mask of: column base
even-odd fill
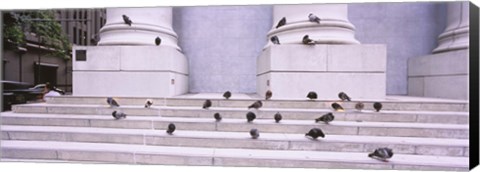
[[[184,94],[188,92],[188,62],[184,55],[174,48],[162,46],[93,46],[91,47],[74,47],[74,53],[78,50],[86,50],[86,61],[80,61],[74,54],[73,69],[73,95],[78,96],[110,96],[133,97],[172,97],[178,95]]]
[[[386,49],[385,45],[317,45],[313,46],[299,45],[274,45],[265,49],[257,60],[257,93],[263,96],[268,89],[273,92],[273,99],[306,99],[307,92],[312,91],[317,92],[319,99],[338,99],[338,93],[344,91],[354,99],[384,99],[386,94]]]
[[[463,50],[451,51],[414,58],[410,58],[408,62],[408,95],[411,96],[427,97],[456,99],[469,100],[469,66],[468,62],[469,52],[468,48]]]

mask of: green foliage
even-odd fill
[[[54,12],[48,10],[46,11],[27,11],[9,12],[3,13],[4,21],[3,30],[4,28],[3,36],[5,41],[9,40],[8,41],[14,44],[14,46],[25,46],[26,42],[26,38],[25,34],[34,33],[39,40],[40,44],[44,46],[52,49],[51,53],[53,56],[60,57],[66,59],[70,59],[71,46],[66,35],[63,32],[60,24],[55,19]]]

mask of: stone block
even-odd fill
[[[134,162],[134,155],[133,153],[123,152],[119,152],[97,151],[92,151],[72,150],[59,150],[58,153],[58,159],[61,160],[86,161],[103,162],[122,163],[126,163],[133,164]],[[128,151],[130,150],[126,150],[124,151]]]
[[[469,116],[457,115],[418,115],[417,122],[428,123],[434,123],[453,124],[469,124]]]
[[[425,93],[424,87],[425,89],[424,77],[408,77],[408,94],[409,96],[413,96],[424,97],[424,91]]]
[[[459,147],[451,147],[433,146],[416,146],[416,154],[426,155],[430,155],[449,156],[462,156],[463,154],[463,149],[465,148]]]
[[[3,131],[1,132],[2,136],[1,139],[4,140],[10,140],[9,133],[5,131]]]
[[[120,59],[122,55],[121,52],[121,47],[115,46],[91,46],[87,48],[83,47],[74,47],[73,50],[80,49],[86,49],[87,53],[87,61],[73,61],[72,67],[74,71],[83,71],[87,70],[91,71],[112,70],[120,70],[121,63]]]
[[[390,136],[413,137],[422,137],[445,138],[449,138],[466,139],[469,137],[468,132],[469,134],[468,130],[458,129],[442,129],[420,128],[400,128],[368,127],[360,127],[359,130],[359,135],[363,135],[384,136]]]
[[[51,114],[76,114],[93,115],[98,115],[97,108],[93,107],[84,107],[66,106],[47,106],[47,112]]]
[[[176,127],[176,131],[179,130],[192,130],[211,131],[215,131],[216,128],[215,123],[214,124],[212,119],[212,123],[192,122],[178,122],[158,121],[153,121],[153,126],[155,130],[161,130],[158,132],[166,132],[166,128],[167,129],[169,124],[172,123],[174,123]]]
[[[332,71],[367,72],[386,72],[386,46],[378,44],[359,44],[357,45],[328,45],[327,57],[328,67],[328,71]]]
[[[47,113],[47,108],[43,106],[25,106],[19,105],[15,105],[12,107],[12,111],[16,113]]]
[[[288,141],[279,141],[256,139],[257,140],[250,139],[250,135],[246,131],[244,139],[234,139],[212,138],[197,138],[175,137],[164,137],[146,136],[146,144],[149,145],[179,146],[194,147],[199,147],[222,148],[236,148],[243,149],[241,148],[254,149],[263,149],[284,150],[288,149]]]
[[[67,139],[66,138],[65,134],[61,133],[47,132],[42,132],[16,131],[10,131],[9,133],[11,140],[27,140],[46,141],[64,141]]]
[[[149,164],[176,165],[192,165],[203,166],[212,165],[212,159],[211,157],[189,156],[168,155],[150,154],[144,154],[138,153],[136,154],[135,155],[135,159],[137,164]]]
[[[291,141],[290,144],[290,150],[304,150],[323,151],[346,152],[362,152],[363,150],[364,145],[361,143],[346,143],[338,142],[324,141],[323,142],[321,138],[317,140],[301,141]]]
[[[28,149],[24,149],[18,148],[20,149],[6,147],[2,147],[1,152],[1,157],[3,158],[16,159],[57,159],[57,154],[55,150],[48,150]]]
[[[402,165],[398,164],[400,165],[394,165],[393,168],[395,170],[403,170],[428,171],[469,171],[468,168],[468,167],[463,168],[459,167],[446,167],[432,166],[414,165]]]
[[[103,134],[83,133],[66,133],[66,141],[79,142],[83,142],[104,143],[113,143],[134,144],[144,144],[144,139],[143,135],[137,135],[117,134]]]
[[[169,47],[140,46],[121,46],[120,49],[121,56],[120,57],[120,69],[130,71],[157,71],[161,70],[174,71],[179,72],[183,74],[188,74],[188,63],[186,57],[177,50]]]
[[[460,50],[456,51],[453,51],[428,55],[414,58],[409,58],[408,63],[408,76],[421,76],[444,75],[468,75],[469,63],[468,65],[469,54],[468,50]]]
[[[71,126],[88,127],[90,122],[86,119],[68,119],[48,118],[33,118],[13,117],[3,117],[2,120],[2,124],[5,125],[35,125],[40,126],[44,125],[55,126]]]
[[[469,148],[467,147],[468,148],[464,148],[464,156],[469,157]]]
[[[391,143],[393,144],[371,143],[366,143],[364,147],[363,153],[364,152],[372,153],[375,149],[382,147],[387,147],[392,149],[395,153],[402,154],[414,154],[415,152],[415,146],[413,145],[395,144]]]
[[[123,128],[142,129],[152,129],[152,121],[142,121],[132,120],[128,120],[128,116],[127,115],[127,120],[116,120],[112,118],[113,119],[107,120],[90,120],[90,126],[93,127],[97,127],[116,128]]]
[[[468,100],[469,94],[468,75],[460,75],[456,76],[439,76],[425,77],[425,81],[424,96],[427,97],[446,98],[457,99],[461,99]]]

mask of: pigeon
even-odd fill
[[[207,109],[212,106],[212,104],[211,100],[207,99],[204,103],[203,105],[203,109]]]
[[[217,121],[221,121],[222,119],[221,115],[219,113],[215,113],[214,116],[214,117],[216,120]]]
[[[269,100],[272,96],[272,91],[268,90],[267,89],[265,96],[265,100]]]
[[[250,130],[250,134],[252,138],[253,139],[257,139],[259,136],[259,131],[255,128],[254,128]]]
[[[311,91],[307,94],[307,98],[311,99],[309,100],[317,99],[317,93],[313,91]]]
[[[126,118],[127,115],[125,113],[121,112],[113,111],[112,114],[113,117],[117,120],[124,118]]]
[[[302,43],[308,45],[314,45],[315,43],[315,41],[309,38],[309,35],[305,35],[302,40]]]
[[[251,112],[249,112],[246,114],[247,122],[252,122],[256,117],[255,113]]]
[[[278,111],[274,116],[275,122],[278,123],[279,123],[280,120],[282,120],[282,117],[280,113]]]
[[[374,109],[378,112],[382,109],[382,104],[379,102],[375,102],[373,105]]]
[[[320,22],[320,18],[315,15],[312,13],[310,13],[308,17],[310,22],[315,22],[319,24]]]
[[[171,135],[173,135],[171,134],[175,131],[176,127],[173,123],[170,123],[168,126],[168,128],[166,132]]]
[[[343,107],[339,104],[337,103],[332,103],[331,107],[336,111],[344,111]]]
[[[330,112],[326,114],[325,114],[320,117],[316,119],[315,118],[315,122],[323,121],[324,122],[327,124],[332,121],[334,120],[334,115]]]
[[[231,92],[230,91],[226,91],[223,95],[224,98],[228,100],[231,96]]]
[[[130,27],[132,23],[132,22],[129,18],[128,16],[124,15],[122,15],[123,19],[126,25],[127,23]]]
[[[252,108],[259,109],[261,107],[262,107],[263,104],[262,103],[259,99],[258,101],[254,102],[252,105],[248,106],[248,109]]]
[[[394,154],[392,150],[392,149],[384,147],[385,148],[378,148],[373,152],[368,154],[368,157],[379,160],[387,162],[388,160],[386,159],[390,159],[393,155]]]
[[[324,138],[325,136],[325,135],[321,129],[317,128],[312,128],[309,132],[305,134],[305,136],[309,136],[313,138],[314,139],[318,139],[316,138],[320,137]]]
[[[338,95],[339,98],[343,101],[348,100],[346,101],[351,101],[350,97],[345,93],[344,92],[340,92]]]
[[[286,23],[286,19],[284,16],[278,23],[276,27],[277,30],[279,27],[280,27],[285,25]]]
[[[145,108],[150,108],[151,105],[153,105],[153,100],[149,99],[147,99],[145,103]]]
[[[355,110],[356,108],[359,112],[360,111],[364,108],[364,104],[360,102],[358,102],[355,106]]]
[[[274,44],[275,44],[279,45],[280,43],[279,38],[276,36],[272,36],[270,39],[270,41]]]
[[[120,106],[113,98],[109,97],[107,98],[107,102],[110,106],[111,107],[116,106],[114,107],[119,107]]]
[[[155,43],[158,47],[161,43],[161,38],[159,37],[158,37],[155,39]]]

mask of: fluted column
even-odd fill
[[[180,50],[178,44],[177,35],[172,28],[172,7],[157,7],[153,8],[107,8],[107,20],[105,26],[100,29],[100,40],[98,44],[99,46],[108,45],[155,45],[155,38],[158,37],[162,38],[161,46],[169,46]],[[122,15],[128,16],[132,22],[132,25],[130,26],[124,22]]]
[[[449,51],[463,49],[467,49],[469,46],[469,2],[450,2],[447,6],[447,26],[442,34],[439,35],[438,40],[438,47],[433,50],[433,53],[436,53]]]
[[[273,9],[273,26],[267,35],[269,39],[274,35],[278,37],[281,44],[300,44],[304,35],[308,34],[310,38],[314,40],[318,44],[359,44],[360,42],[354,38],[355,28],[353,24],[348,21],[348,8],[347,4],[334,4],[312,5],[276,5]],[[310,22],[308,17],[311,12],[321,19],[320,23]],[[286,25],[276,28],[277,24],[284,16],[286,19]],[[269,42],[267,46],[271,45],[273,43]]]

